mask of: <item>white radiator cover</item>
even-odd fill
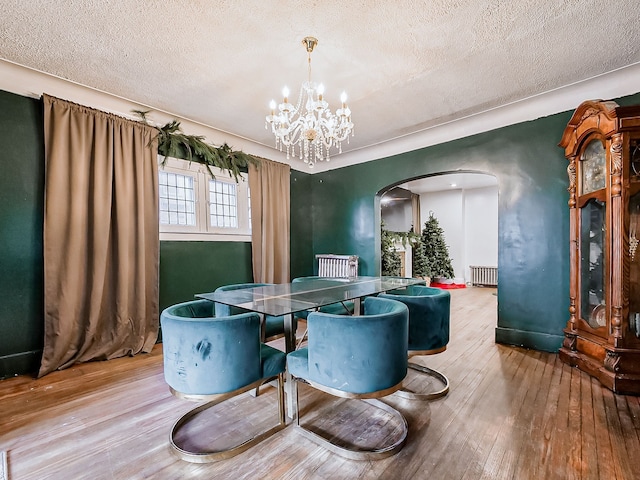
[[[498,282],[498,274],[497,267],[491,266],[470,266],[471,276],[471,284],[479,286],[497,286]]]
[[[315,256],[318,261],[318,276],[323,277],[346,278],[358,276],[358,256],[354,255],[319,254]]]

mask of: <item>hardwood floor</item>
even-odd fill
[[[76,479],[108,480],[213,478],[310,479],[640,479],[640,403],[638,397],[615,395],[585,374],[560,362],[557,355],[494,344],[497,305],[494,289],[470,288],[452,291],[452,337],[447,352],[418,360],[447,374],[452,389],[446,397],[428,403],[391,397],[386,399],[406,415],[410,428],[407,446],[398,454],[382,461],[352,461],[333,455],[302,437],[292,425],[256,447],[233,458],[213,464],[197,465],[178,460],[169,449],[168,432],[176,418],[196,405],[173,397],[163,379],[161,345],[149,354],[109,361],[81,364],[37,380],[26,376],[0,381],[0,451],[6,451],[9,480]],[[275,388],[266,385],[257,399],[246,394],[226,403],[210,415],[212,421],[237,431],[254,428],[275,418]],[[359,415],[368,416],[359,407],[303,387],[300,398],[308,421],[355,436],[353,422]],[[336,414],[333,426],[327,424],[326,415],[313,417],[316,412]],[[410,377],[411,386],[418,389],[423,379]],[[349,410],[338,415],[338,405]],[[215,437],[215,430],[207,428],[209,436]]]

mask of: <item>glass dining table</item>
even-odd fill
[[[358,276],[349,278],[315,278],[297,283],[275,284],[266,286],[197,294],[195,297],[245,309],[259,314],[263,324],[265,315],[284,316],[285,349],[287,353],[296,349],[296,333],[293,329],[293,318],[296,313],[307,310],[316,310],[324,306],[340,302],[354,301],[354,315],[360,315],[362,302],[365,297],[392,290],[401,289],[417,284],[424,284],[423,280],[415,278]],[[288,372],[286,376],[287,409],[291,418],[293,414],[292,383]]]
[[[295,333],[293,329],[293,317],[295,313],[307,310],[316,310],[324,306],[349,300],[354,301],[354,315],[360,314],[362,298],[391,290],[405,288],[410,285],[425,283],[417,278],[360,276],[348,278],[315,278],[302,282],[297,283],[275,284],[266,286],[242,289],[197,294],[195,297],[245,309],[262,315],[279,316],[284,316],[285,338],[285,348],[287,353],[295,349]]]

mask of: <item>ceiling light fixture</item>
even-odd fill
[[[312,168],[317,161],[330,161],[330,148],[337,147],[338,153],[342,153],[341,141],[348,140],[349,135],[353,136],[353,129],[354,125],[351,120],[351,112],[346,103],[346,92],[342,93],[341,98],[342,106],[333,114],[328,107],[328,103],[323,99],[324,91],[324,85],[311,82],[311,53],[319,41],[313,37],[305,37],[302,42],[306,49],[308,56],[308,81],[303,83],[296,106],[290,104],[288,99],[289,91],[285,85],[282,92],[284,99],[277,107],[276,114],[276,103],[273,99],[270,104],[271,113],[266,118],[265,129],[270,123],[272,132],[276,139],[276,147],[281,151],[286,147],[287,159],[296,156],[296,145],[298,145],[298,157]]]

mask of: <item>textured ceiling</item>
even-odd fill
[[[306,75],[306,54],[300,40],[310,34],[320,41],[312,56],[313,79],[324,83],[331,108],[336,109],[340,92],[347,91],[357,133],[343,151],[368,148],[409,134],[606,73],[640,61],[640,11],[637,0],[506,0],[274,1],[207,1],[105,0],[48,1],[2,0],[0,7],[0,58],[122,97],[271,147],[275,143],[263,123],[270,99],[278,100],[283,85],[288,85],[294,97]]]

